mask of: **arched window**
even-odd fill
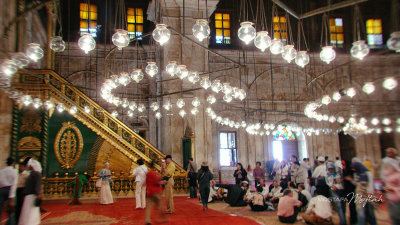
[[[296,138],[293,132],[289,131],[288,132],[286,128],[283,128],[280,132],[278,129],[275,134],[273,140],[276,141],[295,141],[296,139]]]
[[[286,127],[282,129],[277,131],[276,132],[273,138],[272,148],[273,150],[273,155],[274,159],[279,159],[277,160],[281,161],[285,158],[287,158],[287,152],[284,153],[284,149],[288,147],[288,144],[282,142],[292,141],[296,141],[296,138],[293,132],[287,130]],[[293,145],[293,148],[297,148],[297,144],[296,142],[294,147]]]

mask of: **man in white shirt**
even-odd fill
[[[138,158],[137,163],[140,166],[133,170],[133,176],[135,176],[136,188],[135,192],[136,204],[136,209],[144,209],[146,206],[146,198],[145,200],[146,192],[146,188],[145,183],[146,179],[146,175],[148,171],[147,167],[145,166],[143,160]]]
[[[315,169],[312,175],[312,178],[325,177],[327,176],[327,171],[324,157],[320,156],[319,158],[318,156],[318,165]]]
[[[307,190],[306,191],[305,186],[304,184],[300,184],[298,187],[299,192],[305,196],[308,202],[309,201],[312,199],[312,197],[311,193]]]
[[[7,165],[4,169],[0,170],[0,221],[2,221],[1,219],[2,209],[4,204],[8,199],[9,207],[14,209],[15,205],[14,200],[16,192],[16,188],[18,176],[18,174],[17,170],[13,168],[14,160],[10,157],[8,158],[7,159]],[[9,217],[11,216],[9,213]]]
[[[315,191],[316,196],[312,198],[308,204],[308,207],[305,214],[301,216],[305,221],[306,223],[310,224],[321,225],[319,224],[326,225],[333,225],[332,218],[332,213],[331,204],[329,199],[322,195],[320,195],[316,192]]]
[[[267,196],[263,196],[268,200],[269,200],[273,203],[277,203],[279,201],[279,197],[283,196],[282,192],[281,194],[282,189],[283,188],[279,185],[277,180],[274,180],[273,183],[273,187],[270,192],[269,192]]]

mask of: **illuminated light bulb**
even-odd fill
[[[332,123],[333,123],[337,120],[336,119],[334,116],[330,116],[329,118],[329,122]]]
[[[157,102],[153,102],[150,106],[150,107],[154,112],[158,110],[159,108],[159,104]]]
[[[176,61],[171,61],[167,64],[166,68],[166,72],[172,77],[179,73],[180,71],[178,65],[177,66]]]
[[[94,39],[91,34],[85,34],[81,36],[78,41],[78,46],[87,54],[94,49],[95,49],[96,45],[96,43]]]
[[[189,73],[188,80],[190,82],[193,84],[197,83],[200,79],[199,73],[197,71],[193,71]]]
[[[157,66],[155,62],[148,62],[146,68],[145,67],[145,71],[150,77],[154,77],[158,72],[159,71]]]
[[[246,122],[244,121],[241,122],[241,127],[244,128],[247,126]]]
[[[230,126],[228,127],[234,127],[235,125],[234,121],[229,121],[228,125]]]
[[[76,106],[73,106],[71,107],[69,112],[72,114],[76,114],[78,110]]]
[[[13,75],[17,72],[18,68],[18,67],[14,62],[13,60],[5,60],[1,65],[1,72],[5,75],[9,77]]]
[[[400,126],[397,126],[396,128],[396,132],[399,133],[400,133]]]
[[[381,133],[381,130],[382,129],[379,128],[375,129],[375,131],[378,135],[379,134]]]
[[[208,77],[203,77],[200,82],[200,86],[202,86],[206,91],[210,86],[211,88],[211,82]]]
[[[44,102],[44,107],[47,109],[45,110],[49,110],[54,107],[54,104],[49,100],[48,100]]]
[[[121,101],[119,97],[114,97],[112,101],[114,105],[119,106],[121,103]]]
[[[283,59],[287,61],[289,63],[291,63],[292,60],[295,59],[297,55],[297,51],[295,50],[293,45],[285,45],[282,54]]]
[[[185,105],[185,101],[181,98],[177,100],[176,104],[178,108],[183,108]]]
[[[367,120],[363,117],[359,119],[359,122],[362,124],[366,124],[367,122]]]
[[[134,69],[132,73],[131,74],[131,79],[135,81],[137,83],[139,83],[144,77],[144,75],[141,69]]]
[[[232,90],[232,94],[233,98],[238,99],[240,98],[241,93],[239,88],[235,87],[233,87]]]
[[[224,101],[228,102],[228,103],[232,101],[232,96],[230,95],[224,95],[223,98]]]
[[[188,76],[189,75],[189,71],[187,70],[186,65],[179,65],[178,68],[179,66],[179,70],[178,77],[182,80]]]
[[[86,105],[84,108],[84,111],[88,114],[89,114],[91,110],[90,111],[90,106]]]
[[[329,120],[329,116],[325,114],[324,114],[322,119],[325,121],[328,121]]]
[[[114,110],[111,114],[114,118],[118,117],[119,113],[118,112]]]
[[[303,68],[304,68],[304,66],[308,65],[310,60],[309,55],[308,56],[307,51],[299,51],[297,54],[296,58],[295,59],[295,63],[299,66]]]
[[[325,105],[326,105],[330,104],[331,100],[331,99],[329,95],[324,95],[321,100],[321,103]]]
[[[254,23],[248,21],[240,23],[240,27],[238,31],[238,35],[239,39],[243,41],[247,46],[256,36],[256,30],[253,26],[253,24]]]
[[[244,89],[240,89],[239,92],[240,92],[239,97],[240,100],[242,101],[246,96],[246,91]]]
[[[156,112],[155,115],[156,119],[161,119],[162,118],[162,114],[160,112]]]
[[[270,36],[269,36],[267,31],[259,31],[261,32],[257,32],[256,37],[254,40],[254,42],[255,46],[263,52],[268,48],[269,48],[271,44],[271,40]]]
[[[266,135],[270,135],[270,131],[266,131],[265,133]]]
[[[128,73],[124,72],[123,71],[118,79],[118,83],[124,86],[126,86],[131,82],[131,78],[130,78]]]
[[[129,109],[133,111],[137,109],[138,106],[137,105],[135,101],[131,101],[129,104]]]
[[[382,85],[385,89],[390,90],[395,89],[393,88],[397,87],[398,83],[397,80],[392,77],[389,77],[385,78],[382,84]]]
[[[222,92],[226,95],[230,95],[232,92],[232,88],[229,83],[223,83],[222,90]]]
[[[36,109],[40,108],[42,106],[42,102],[40,98],[35,98],[33,101],[33,107]]]
[[[380,121],[378,120],[380,119],[374,118],[372,119],[371,120],[371,124],[376,126],[377,125],[378,125]]]
[[[350,52],[352,56],[353,57],[358,59],[361,60],[368,54],[370,50],[368,46],[365,42],[364,40],[361,40],[353,42],[353,45],[350,51]]]
[[[66,48],[65,43],[62,38],[61,36],[55,36],[51,38],[49,44],[50,49],[51,49],[55,52],[63,52],[65,49]]]
[[[216,93],[217,93],[222,90],[222,85],[220,81],[220,80],[217,79],[213,81],[211,86],[211,90],[215,92]]]
[[[62,113],[65,109],[64,105],[61,103],[56,106],[56,110],[60,113]]]
[[[33,101],[31,96],[29,95],[25,95],[21,97],[20,102],[22,102],[25,106],[29,106]]]
[[[41,49],[39,44],[35,43],[30,43],[29,45],[28,43],[28,48],[26,50],[26,55],[31,61],[36,62],[42,58],[43,58],[44,54],[44,51]]]
[[[396,123],[400,125],[400,119],[399,117],[396,121]]]
[[[169,41],[171,34],[172,33],[168,30],[167,25],[163,24],[157,24],[155,29],[153,30],[152,35],[155,41],[159,43],[162,46]]]
[[[209,107],[207,107],[206,110],[207,113],[210,114],[214,111]]]
[[[129,109],[127,113],[128,117],[133,117],[134,116],[134,112],[130,110]]]
[[[384,130],[386,133],[391,133],[392,132],[392,128],[390,127],[385,127]]]
[[[353,98],[356,94],[356,92],[355,88],[351,88],[353,87],[346,89],[346,95],[351,98]]]
[[[240,128],[240,124],[239,123],[235,123],[234,127],[237,129]]]
[[[186,114],[185,110],[181,109],[179,112],[179,115],[183,118]]]
[[[169,100],[168,100],[164,103],[163,108],[168,111],[171,110],[172,106],[172,105]]]
[[[275,39],[271,41],[270,52],[275,55],[280,54],[283,52],[283,44],[280,39]]]
[[[375,91],[375,87],[373,83],[374,82],[366,82],[363,86],[362,88],[363,92],[364,92],[369,95],[370,94]]]
[[[322,47],[322,51],[320,53],[320,59],[326,63],[328,64],[333,60],[335,59],[336,55],[335,51],[334,51],[332,46],[324,46],[326,47]]]
[[[140,112],[144,112],[146,110],[146,106],[145,108],[144,103],[143,105],[142,103],[138,105],[138,111]]]
[[[391,124],[391,120],[388,118],[384,118],[383,120],[382,118],[382,123],[383,125],[387,125],[387,126]]]
[[[196,107],[200,106],[201,102],[200,101],[198,98],[199,97],[195,97],[192,101],[192,105],[195,107]]]
[[[341,94],[338,92],[334,92],[332,96],[332,99],[336,101],[339,101],[341,98]]]
[[[192,110],[191,108],[191,113],[192,115],[196,115],[199,111],[197,108],[193,108]]]
[[[17,66],[20,68],[22,68],[28,65],[29,65],[29,59],[24,53],[20,52],[13,54],[12,59],[12,60],[15,64]]]
[[[209,95],[207,98],[207,102],[211,104],[214,104],[216,102],[216,98],[212,95]]]
[[[337,118],[337,122],[342,123],[346,120],[341,116]]]
[[[387,44],[386,42],[388,48],[391,50],[393,50],[397,52],[400,52],[400,31],[396,31],[392,33],[390,38],[388,39]]]
[[[130,39],[128,33],[128,31],[121,29],[117,29],[115,33],[114,33],[112,37],[112,41],[115,46],[117,46],[118,50],[122,50],[122,48],[127,47],[129,45]]]
[[[201,42],[205,39],[210,35],[210,28],[208,24],[208,21],[204,19],[198,19],[195,24],[194,24],[192,28],[193,36],[194,36]]]

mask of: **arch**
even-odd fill
[[[301,158],[308,158],[309,154],[308,150],[307,149],[307,144],[305,136],[303,131],[301,129],[296,136],[296,139],[298,144],[297,147],[299,160]],[[282,120],[276,123],[277,127],[279,125],[295,127],[302,127],[295,122],[289,119],[284,119],[286,120]]]

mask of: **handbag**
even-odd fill
[[[101,187],[102,180],[100,177],[96,182],[96,187],[99,188]]]

